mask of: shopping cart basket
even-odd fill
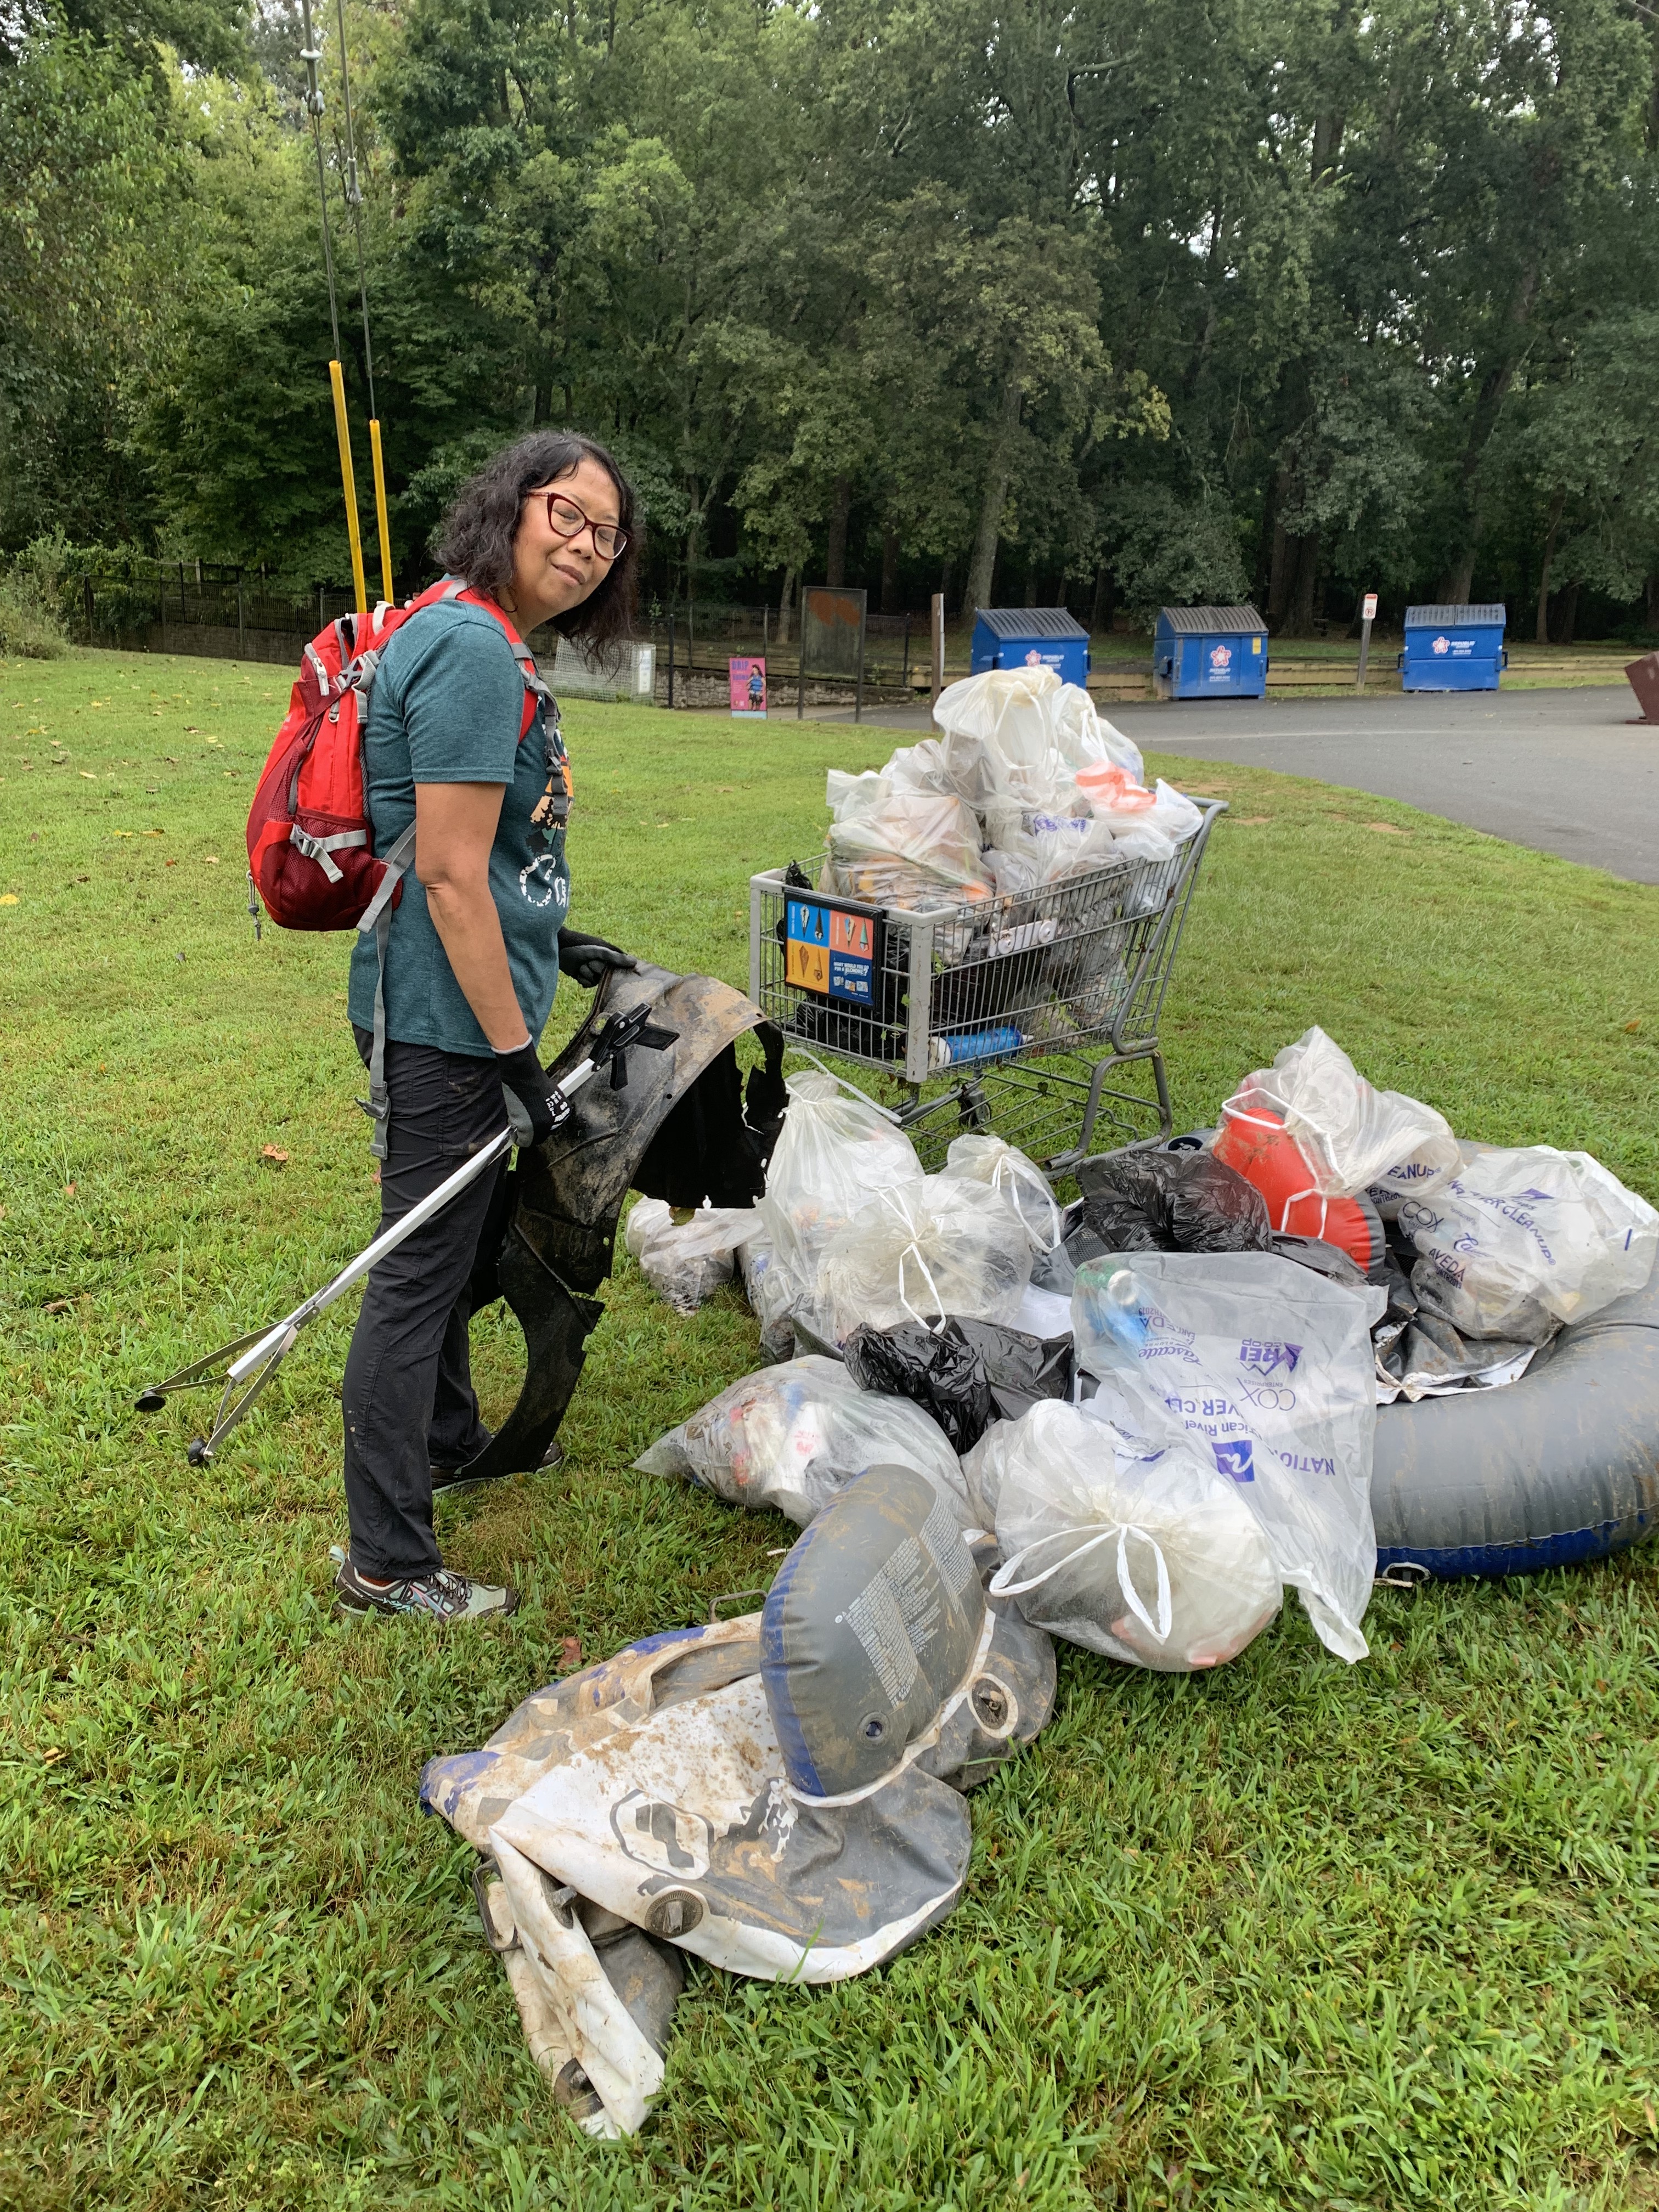
[[[750,878],[750,996],[794,1046],[882,1072],[900,1087],[899,1116],[931,1166],[963,1129],[994,1129],[1061,1175],[1096,1147],[1096,1123],[1104,1118],[1115,1142],[1172,1133],[1171,1109],[1158,1028],[1169,977],[1210,834],[1226,802],[1197,799],[1203,819],[1167,861],[1117,860],[1024,894],[948,899],[924,907],[884,907],[817,890],[822,865],[763,872]]]

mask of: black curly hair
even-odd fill
[[[601,444],[575,431],[538,430],[506,447],[461,487],[441,523],[434,547],[447,572],[463,576],[473,589],[496,599],[510,586],[514,571],[514,544],[526,494],[572,473],[584,459],[593,461],[609,474],[617,488],[619,526],[628,535],[623,550],[589,598],[552,621],[554,629],[595,651],[601,660],[614,660],[631,631],[643,538],[643,528],[635,520],[634,490],[617,461]]]

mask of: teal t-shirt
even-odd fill
[[[564,758],[556,713],[550,723],[542,706],[520,743],[526,690],[520,668],[501,626],[481,608],[440,602],[411,617],[387,644],[371,693],[362,749],[366,801],[377,853],[386,853],[414,817],[416,783],[489,782],[506,787],[488,871],[518,1001],[532,1039],[538,1039],[552,1005],[558,975],[557,933],[568,914],[569,886],[563,827],[535,827],[531,818],[547,787],[551,763]],[[424,890],[410,866],[389,927],[385,981],[387,1037],[484,1058],[493,1051],[459,988],[430,918]],[[357,939],[351,961],[349,1010],[354,1024],[373,1026],[377,958],[373,934]]]

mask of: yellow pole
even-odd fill
[[[357,610],[361,613],[368,612],[368,599],[342,368],[337,359],[329,362]]]
[[[372,417],[368,424],[372,453],[381,571],[383,599],[389,606],[395,604],[390,546],[387,502],[383,465],[380,422]]]

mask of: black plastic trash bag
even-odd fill
[[[842,1347],[846,1367],[855,1382],[866,1391],[913,1400],[934,1419],[959,1456],[973,1448],[996,1413],[983,1359],[950,1329],[939,1334],[908,1322],[880,1330],[867,1324],[856,1328]]]
[[[1206,1152],[1173,1152],[1138,1149],[1103,1155],[1080,1164],[1076,1178],[1084,1200],[1081,1224],[1066,1237],[1066,1248],[1076,1264],[1109,1254],[1158,1250],[1206,1252],[1270,1251],[1274,1248],[1266,1200],[1244,1178]]]
[[[979,1357],[988,1382],[994,1417],[1007,1419],[1019,1419],[1040,1398],[1063,1398],[1069,1394],[1073,1373],[1073,1340],[1070,1334],[1044,1340],[997,1323],[952,1316],[945,1331]]]

